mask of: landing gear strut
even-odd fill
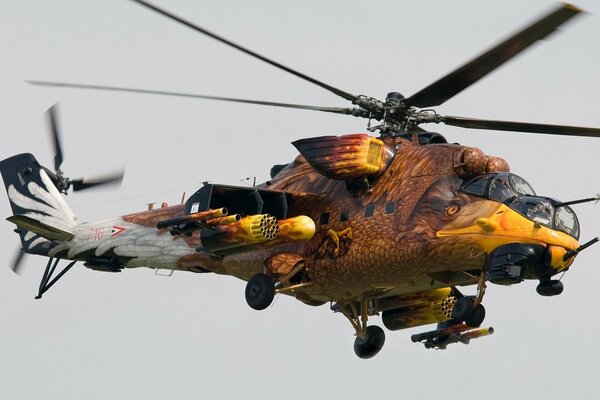
[[[382,348],[385,342],[385,334],[382,328],[374,325],[367,326],[369,307],[369,299],[363,298],[360,303],[361,312],[359,313],[355,304],[347,304],[337,303],[336,305],[339,309],[348,319],[356,331],[356,338],[354,344],[354,350],[356,355],[362,359],[368,359],[374,357]]]
[[[39,288],[38,294],[34,299],[41,299],[43,294],[49,289],[75,265],[76,261],[72,261],[61,271],[53,278],[53,275],[60,260],[59,258],[53,259],[55,258],[50,257],[47,264],[46,268],[40,283]]]
[[[275,294],[291,292],[311,286],[314,283],[310,281],[303,260],[294,265],[288,273],[284,274],[276,274],[272,276],[264,273],[260,273],[253,276],[247,283],[245,291],[245,297],[247,302],[250,307],[256,310],[263,310],[270,306],[273,301]]]

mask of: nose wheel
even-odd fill
[[[536,289],[537,293],[540,295],[549,297],[550,296],[555,296],[560,294],[564,291],[564,286],[560,280],[540,280],[540,282]]]

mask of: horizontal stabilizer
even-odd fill
[[[24,215],[16,215],[7,218],[7,220],[15,224],[21,228],[34,233],[50,240],[68,241],[74,237],[74,233],[65,231],[48,225],[37,220]]]

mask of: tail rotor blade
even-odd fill
[[[86,177],[79,179],[70,180],[73,191],[79,191],[98,186],[111,184],[120,185],[124,177],[124,170],[119,171],[115,172],[109,174]]]
[[[91,176],[72,180],[64,175],[60,169],[63,159],[63,155],[60,137],[60,131],[58,125],[57,110],[58,106],[55,104],[46,111],[55,152],[54,161],[54,172],[44,168],[50,178],[54,183],[60,192],[66,194],[71,187],[74,191],[78,191],[101,185],[118,184],[122,182],[124,175],[124,170],[113,172],[108,174]]]
[[[16,255],[14,257],[13,261],[10,266],[11,269],[14,273],[19,274],[19,272],[23,258],[26,254],[23,250],[19,248],[17,251]]]
[[[55,104],[49,108],[47,112],[52,140],[54,147],[54,154],[55,152],[54,161],[54,167],[55,171],[59,171],[61,164],[62,166],[63,158],[62,149],[60,141],[60,137],[57,119],[57,104]]]

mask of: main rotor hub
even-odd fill
[[[387,94],[386,100],[386,104],[398,103],[398,104],[406,97],[401,94],[402,93],[396,92],[391,92]]]
[[[386,97],[383,109],[383,113],[377,116],[381,123],[380,125],[370,128],[371,131],[379,130],[382,137],[394,137],[403,135],[409,124],[409,115],[408,110],[404,102],[405,97],[400,92],[389,92]]]

